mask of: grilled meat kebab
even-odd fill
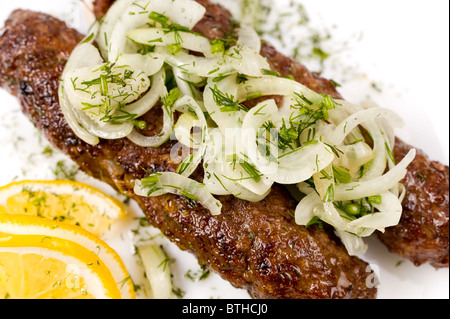
[[[44,133],[51,143],[71,157],[83,171],[110,184],[126,195],[135,199],[143,210],[151,224],[158,228],[182,249],[191,251],[197,256],[199,263],[217,272],[236,287],[246,289],[255,298],[376,298],[376,288],[366,285],[373,273],[365,262],[356,257],[351,257],[329,228],[321,228],[316,225],[306,228],[295,224],[293,214],[296,204],[285,189],[276,184],[266,199],[258,203],[250,203],[230,196],[218,197],[223,204],[222,215],[213,216],[201,206],[183,197],[170,194],[153,198],[143,198],[133,194],[134,180],[144,178],[149,172],[176,171],[177,164],[170,161],[170,151],[174,142],[169,142],[158,148],[142,148],[125,139],[109,141],[103,140],[99,145],[91,146],[83,142],[71,131],[59,107],[57,93],[60,75],[71,52],[83,37],[59,20],[45,14],[21,10],[17,10],[10,17],[0,38],[0,84],[20,99],[24,113]],[[292,75],[299,81],[318,92],[340,97],[332,83],[311,73],[298,63],[278,53],[270,45],[263,45],[262,54],[268,58],[272,67],[284,75]],[[205,17],[194,30],[212,39],[232,36],[236,24],[232,22],[231,16],[223,7],[204,1],[198,1],[208,9]],[[149,125],[144,133],[152,135],[160,130],[162,125],[162,111],[157,107],[143,117]],[[447,267],[448,263],[448,168],[442,167],[440,171],[446,171],[446,198],[437,209],[447,208],[442,214],[436,214],[447,226]],[[112,1],[96,1],[97,14],[101,16]],[[427,260],[421,259],[422,263],[434,258],[430,252]],[[414,176],[421,173],[413,172]]]

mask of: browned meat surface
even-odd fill
[[[95,0],[93,3],[93,9],[95,16],[100,18],[103,17],[114,2],[116,0]]]
[[[408,191],[403,204],[404,211],[400,224],[390,228],[383,234],[379,234],[380,239],[391,251],[411,260],[414,264],[419,265],[428,262],[436,268],[449,267],[449,168],[441,163],[430,161],[423,152],[419,151],[415,160],[411,165],[403,182]],[[407,153],[412,148],[399,140],[395,152],[395,157],[399,162]]]
[[[53,144],[71,157],[83,171],[116,187],[124,193],[136,199],[152,224],[159,229],[182,249],[189,250],[197,256],[200,263],[217,272],[236,287],[246,288],[254,298],[375,298],[377,289],[366,287],[366,279],[371,274],[364,261],[348,255],[345,249],[333,235],[315,226],[308,229],[295,225],[292,215],[296,205],[285,190],[276,185],[266,200],[259,203],[250,203],[230,197],[219,198],[223,205],[223,213],[215,218],[199,204],[194,205],[184,197],[169,195],[153,198],[135,197],[132,192],[133,181],[146,175],[142,168],[152,171],[174,170],[176,165],[169,160],[170,142],[158,149],[137,147],[126,139],[102,142],[96,146],[87,145],[77,138],[68,126],[58,105],[57,92],[59,78],[65,62],[71,51],[81,38],[75,31],[67,29],[64,23],[41,13],[17,10],[10,17],[0,41],[0,85],[19,97],[24,111]],[[161,124],[160,111],[153,111],[145,116],[149,123],[156,123],[147,130],[156,132]]]

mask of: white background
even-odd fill
[[[383,0],[371,1],[349,0],[296,0],[292,2],[303,4],[311,20],[309,24],[317,30],[327,30],[333,37],[322,45],[330,55],[323,68],[323,74],[342,84],[340,91],[347,100],[358,103],[369,97],[382,106],[396,110],[405,120],[405,127],[398,131],[398,135],[407,142],[424,150],[431,158],[449,164],[449,151],[449,2],[444,0]],[[17,100],[0,88],[0,186],[15,180],[28,179],[54,179],[56,163],[62,159],[67,166],[73,165],[69,159],[55,150],[53,157],[41,153],[49,145],[21,113]],[[367,241],[370,249],[362,258],[378,267],[380,279],[379,298],[449,298],[449,269],[436,270],[428,265],[417,267],[395,255],[389,253],[374,237]],[[195,281],[186,278],[186,272],[197,273],[200,269],[194,257],[180,250],[164,239],[158,238],[175,262],[171,266],[175,285],[185,291],[185,298],[249,298],[245,291],[235,289],[215,275],[209,276],[207,280]],[[137,239],[132,235],[138,224],[133,219],[143,213],[131,202],[129,218],[120,223],[106,239],[121,255],[136,283],[143,283],[142,270],[133,254]],[[43,11],[57,16],[86,30],[86,25],[81,25],[80,11],[74,11],[76,1],[66,0],[20,0],[10,1],[0,0],[0,26],[14,9],[25,8]],[[301,29],[297,29],[293,17],[284,19],[282,26],[290,36],[306,37]],[[76,179],[98,187],[112,195],[120,197],[112,189],[78,172]],[[293,12],[288,0],[273,1],[273,10],[282,13]],[[236,8],[237,0],[223,2],[232,9],[238,17],[239,12]],[[273,43],[288,54],[292,50],[273,38]],[[305,60],[304,64],[318,71],[316,62]],[[145,232],[158,233],[151,229],[141,229],[142,238],[146,236]],[[382,90],[373,90],[373,83]],[[267,24],[275,22],[268,19]],[[267,4],[271,0],[262,0]]]

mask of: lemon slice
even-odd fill
[[[119,255],[103,241],[82,228],[64,223],[33,216],[10,214],[0,214],[0,298],[36,299],[41,298],[70,299],[74,298],[117,299],[135,299],[133,283]]]
[[[42,217],[71,224],[80,226],[94,234],[99,236],[103,234],[110,228],[114,221],[126,215],[124,205],[119,201],[94,188],[82,183],[70,181],[23,181],[12,183],[0,188],[0,212],[14,214],[23,214]]]

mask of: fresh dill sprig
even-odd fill
[[[237,101],[234,100],[234,96],[223,92],[218,89],[217,85],[215,85],[214,88],[210,88],[213,94],[213,98],[216,104],[221,107],[220,110],[222,112],[232,112],[241,110],[247,112],[249,111],[248,108],[241,104]]]

